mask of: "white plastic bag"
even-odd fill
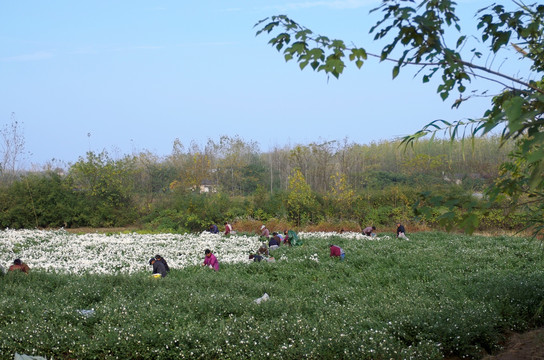
[[[266,293],[265,292],[263,296],[259,298],[254,300],[257,304],[259,304],[264,301],[267,301],[269,299],[269,295]]]

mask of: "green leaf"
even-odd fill
[[[471,212],[465,216],[460,225],[463,230],[468,234],[472,234],[477,227],[479,223],[479,219],[476,213]]]
[[[394,67],[393,70],[393,79],[394,79],[398,76],[399,72],[399,67],[398,65]]]
[[[457,44],[456,47],[458,47],[465,41],[466,37],[467,36],[462,36],[457,40]]]
[[[530,164],[539,162],[543,160],[544,160],[544,151],[535,151],[527,155],[527,162]]]
[[[516,96],[509,100],[504,103],[504,107],[506,116],[508,120],[508,127],[511,133],[515,133],[520,130],[523,126],[523,116],[522,118],[523,111],[522,106],[523,108],[524,101],[522,97]]]
[[[534,189],[539,188],[543,181],[544,163],[544,161],[539,161],[536,165],[531,173],[530,178],[529,184],[530,188]]]

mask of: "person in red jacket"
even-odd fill
[[[14,264],[10,266],[8,270],[9,272],[16,271],[20,271],[25,273],[28,274],[29,270],[30,270],[27,264],[22,262],[20,259],[15,259],[13,263]]]
[[[344,260],[345,256],[345,252],[344,251],[341,247],[334,245],[331,244],[329,245],[330,249],[330,256],[333,257],[338,257],[342,260]]]
[[[228,235],[230,234],[232,230],[232,226],[227,222],[224,223],[225,229],[224,235]]]

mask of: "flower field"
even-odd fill
[[[129,274],[150,269],[147,259],[158,254],[167,259],[170,267],[179,269],[202,263],[204,250],[210,249],[221,258],[222,263],[250,262],[248,254],[257,250],[261,243],[258,236],[234,235],[227,237],[207,232],[199,234],[113,234],[108,235],[96,233],[82,234],[72,234],[65,231],[11,230],[0,231],[0,254],[1,264],[8,266],[16,258],[21,258],[33,269],[77,274],[92,273],[100,274],[123,273]],[[332,236],[338,236],[344,239],[363,240],[372,240],[368,237],[357,233],[301,233],[299,238],[328,238]]]
[[[206,232],[199,235],[159,234],[152,235],[130,234],[114,234],[110,235],[94,233],[79,235],[62,231],[35,231],[27,230],[19,231],[10,230],[0,233],[0,257],[6,260],[18,257],[22,259],[33,269],[80,274],[86,273],[107,274],[120,272],[129,274],[150,269],[148,262],[149,258],[158,254],[164,257],[172,268],[180,268],[201,263],[205,249],[209,248],[221,254],[223,262],[227,263],[240,262],[246,260],[248,251],[254,251],[259,245],[258,237],[237,236],[236,238],[227,238]]]
[[[445,357],[478,358],[497,350],[506,331],[521,331],[544,324],[542,313],[544,294],[544,261],[539,242],[513,237],[484,237],[437,233],[410,234],[410,241],[396,239],[392,234],[373,239],[354,233],[299,233],[304,245],[290,248],[282,246],[273,253],[276,263],[251,263],[247,256],[261,245],[258,237],[242,235],[224,237],[207,233],[191,235],[90,234],[75,235],[60,231],[7,231],[0,232],[0,257],[4,266],[18,256],[31,266],[30,274],[10,274],[0,278],[0,358],[12,359],[15,352],[58,359],[301,359],[441,359]],[[173,270],[163,279],[151,279],[148,258],[156,254],[164,256]],[[222,266],[217,273],[200,266],[205,248],[213,250]],[[347,252],[345,261],[329,258],[329,243],[341,246]],[[259,304],[254,301],[266,293],[270,299]]]

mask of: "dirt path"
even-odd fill
[[[484,357],[484,360],[544,360],[544,328],[535,330],[521,334],[512,334],[507,342],[503,351],[497,355]]]

